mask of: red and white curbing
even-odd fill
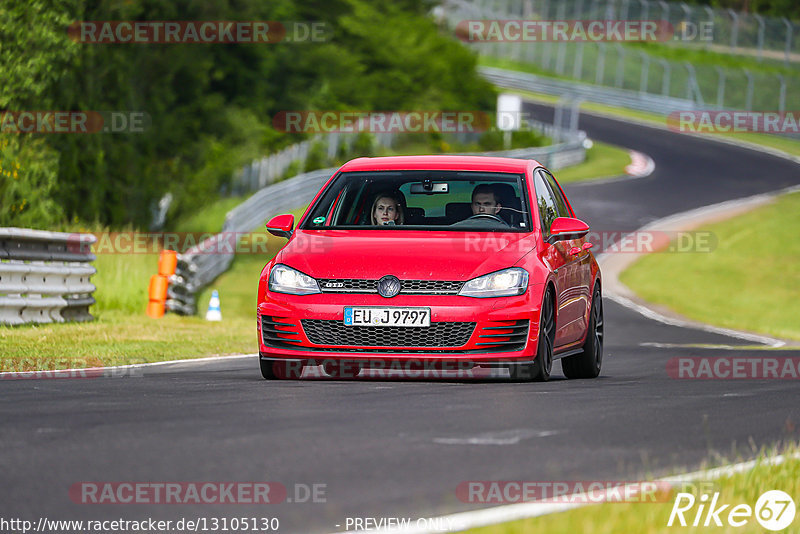
[[[650,175],[655,169],[655,162],[647,155],[630,149],[629,154],[631,158],[631,163],[625,167],[626,174],[635,177],[645,177]]]
[[[763,344],[775,348],[787,345],[787,341],[769,336],[710,325],[691,320],[678,314],[645,302],[619,280],[620,274],[647,252],[641,252],[626,254],[601,253],[596,257],[603,274],[604,296],[646,317],[664,324],[705,331]],[[656,229],[665,232],[689,231],[705,225],[725,220],[772,202],[779,196],[800,191],[800,186],[791,186],[780,190],[727,201],[671,215],[649,223],[628,235],[651,232]]]

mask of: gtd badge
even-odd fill
[[[392,275],[386,275],[379,280],[377,285],[378,293],[385,298],[390,298],[395,296],[401,292],[401,283],[399,279]]]

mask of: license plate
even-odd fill
[[[413,327],[426,327],[430,326],[430,308],[395,307],[344,307],[344,324],[347,326],[390,326]]]

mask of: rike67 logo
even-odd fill
[[[754,508],[747,504],[723,504],[719,502],[720,493],[716,492],[709,498],[709,494],[704,494],[697,498],[689,493],[677,493],[669,518],[667,526],[701,526],[705,527],[714,526],[721,527],[726,524],[733,527],[741,527],[745,525],[754,517],[763,528],[773,532],[783,530],[791,525],[795,517],[796,509],[795,503],[790,495],[780,490],[771,490],[763,493],[758,499]]]

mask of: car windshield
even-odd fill
[[[525,181],[522,174],[454,171],[389,171],[383,172],[341,172],[322,194],[301,226],[302,229],[426,230],[530,232],[530,217],[526,199]]]

